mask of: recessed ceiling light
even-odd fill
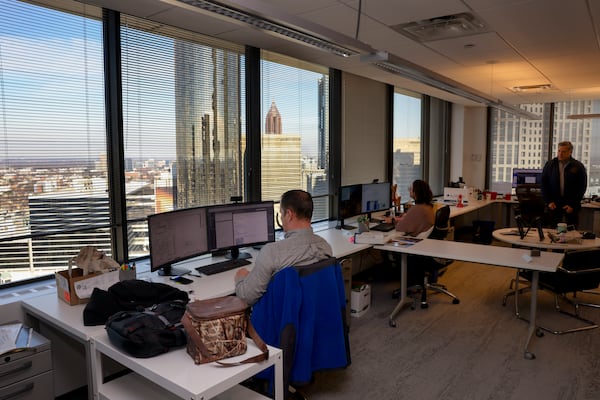
[[[510,89],[514,92],[530,92],[539,93],[545,90],[548,90],[552,88],[552,84],[538,84],[536,85],[531,85],[515,86]]]

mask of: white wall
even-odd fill
[[[387,114],[386,96],[387,90],[385,84],[347,73],[342,73],[342,134],[341,179],[342,185],[370,182],[374,179],[385,180],[387,161],[390,156],[387,144]]]
[[[453,110],[452,117],[451,156],[450,177],[452,181],[456,181],[461,175],[468,186],[485,190],[485,184],[487,140],[486,134],[487,126],[487,112],[485,107],[467,107],[454,104],[452,110]]]

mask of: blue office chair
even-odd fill
[[[282,349],[284,356],[284,394],[289,395],[287,388],[291,387],[311,383],[314,371],[347,367],[350,363],[350,353],[346,315],[346,297],[341,267],[337,259],[331,258],[309,265],[288,267],[279,271],[270,282],[265,293],[253,307],[251,317],[252,323],[260,336],[268,344]],[[273,373],[271,369],[257,376],[271,380]]]

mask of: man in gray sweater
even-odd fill
[[[249,272],[245,267],[238,270],[235,276],[236,288],[236,295],[246,301],[249,305],[253,305],[264,294],[271,279],[278,271],[285,267],[307,265],[332,256],[332,249],[325,239],[313,233],[311,222],[313,210],[313,203],[311,195],[307,192],[300,190],[291,190],[282,195],[280,205],[281,224],[286,237],[282,240],[266,244],[255,258],[253,270]]]

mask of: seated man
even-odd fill
[[[244,300],[250,305],[254,305],[264,293],[273,275],[284,267],[307,265],[332,256],[332,249],[325,239],[313,233],[311,222],[313,210],[313,203],[311,195],[307,192],[300,190],[291,190],[282,195],[280,203],[280,211],[282,228],[285,233],[284,240],[269,243],[264,246],[256,257],[252,271],[242,268],[235,274],[236,290],[236,295]]]

